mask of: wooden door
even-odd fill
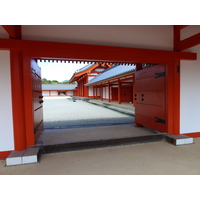
[[[118,88],[113,88],[111,89],[112,93],[112,101],[118,101]]]
[[[133,102],[133,87],[131,86],[122,86],[121,89],[121,102]]]
[[[43,100],[42,91],[41,74],[41,69],[37,64],[35,60],[31,60],[32,78],[32,83],[33,101],[33,106],[34,124],[34,130],[35,142],[36,142],[44,129],[43,120]]]
[[[136,71],[135,76],[135,83],[136,93],[135,97],[136,101],[135,112],[135,121],[136,125],[139,125],[146,126],[159,131],[164,132],[166,131],[166,88],[165,65],[162,65],[158,64],[160,65],[155,65],[151,67]]]

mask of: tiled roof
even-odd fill
[[[93,63],[94,64],[89,64],[81,68],[76,70],[75,73],[78,73],[90,68],[91,67],[95,64]]]
[[[76,88],[77,86],[77,84],[42,84],[42,90],[72,90]]]
[[[84,84],[87,85],[88,85],[98,82],[118,76],[128,73],[135,71],[135,65],[114,65],[114,66],[105,70],[97,76],[91,80],[88,84]]]

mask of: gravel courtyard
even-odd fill
[[[64,128],[80,126],[102,125],[117,124],[124,124],[133,123],[134,119],[134,117],[111,110],[108,109],[103,107],[94,105],[83,101],[81,100],[76,100],[76,102],[73,102],[70,98],[65,96],[66,97],[44,97],[44,102],[43,106],[44,114],[43,112],[44,118],[44,128],[52,129],[53,128]]]

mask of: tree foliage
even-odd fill
[[[66,80],[62,82],[56,81],[58,80],[48,80],[45,78],[42,79],[42,84],[77,84],[75,82],[71,83],[69,83],[69,80]]]

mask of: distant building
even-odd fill
[[[96,62],[98,63],[89,64],[75,71],[75,72],[71,78],[69,82],[71,83],[76,81],[77,83],[77,91],[76,96],[85,97],[93,98],[94,97],[93,92],[93,87],[88,87],[84,85],[86,84],[103,71],[111,67],[113,65],[106,63],[100,63]]]
[[[42,84],[42,95],[45,96],[57,96],[62,95],[71,96],[75,96],[76,94],[77,88],[76,90],[77,84]]]
[[[104,71],[98,75],[86,84],[84,85],[91,88],[91,92],[94,99],[107,100],[109,101],[107,102],[114,101],[118,101],[119,104],[123,102],[130,102],[134,103],[133,96],[135,88],[134,85],[135,65],[133,64],[121,65],[123,64],[117,64]]]

